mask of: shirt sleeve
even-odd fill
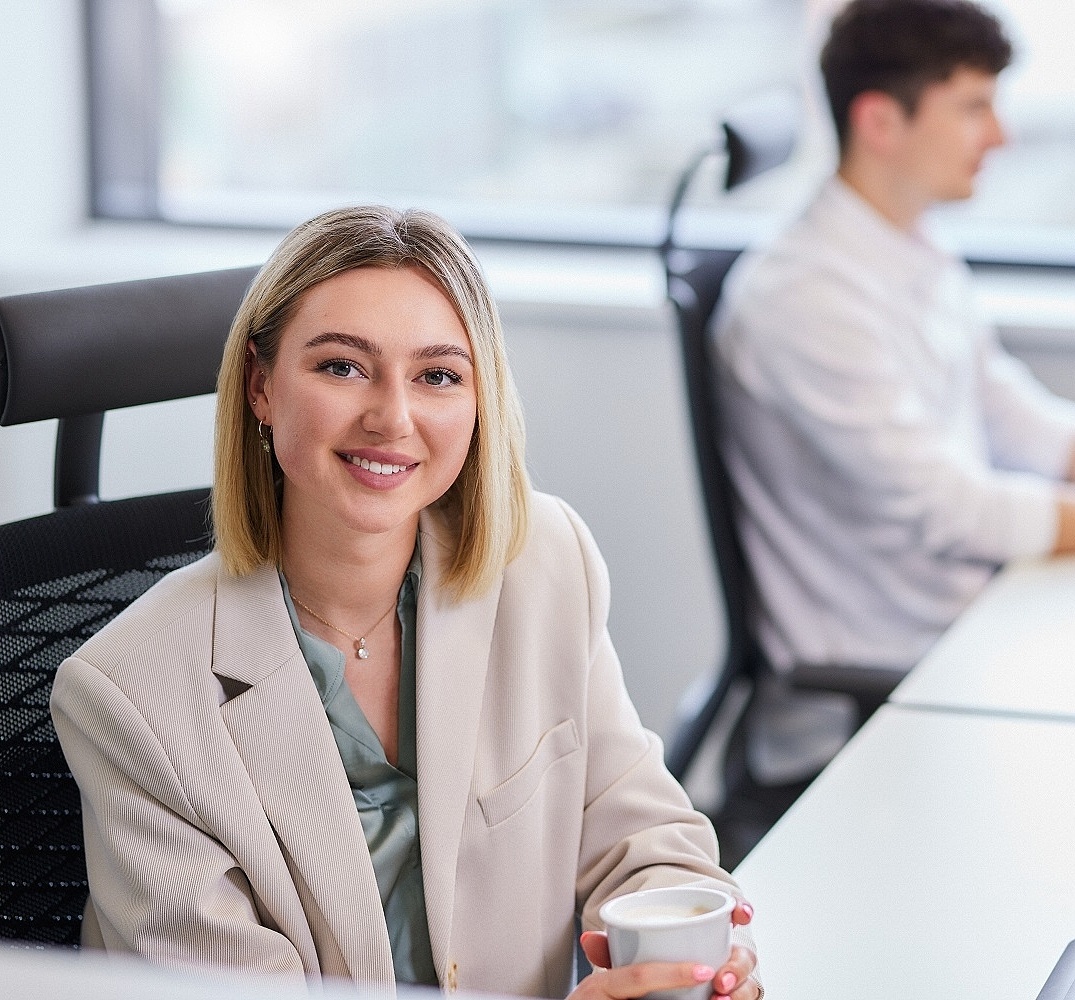
[[[1035,473],[1055,480],[1066,479],[1075,443],[1075,402],[1054,395],[1036,379],[1026,366],[1003,349],[991,329],[982,334],[979,352],[980,386],[993,460],[998,467]]]
[[[1054,545],[1058,517],[1054,484],[1029,471],[993,468],[985,455],[957,445],[938,423],[936,407],[909,378],[907,359],[892,352],[890,331],[882,330],[869,298],[847,283],[815,274],[770,290],[761,281],[720,332],[719,351],[730,376],[762,405],[780,416],[807,447],[814,449],[846,488],[849,516],[911,526],[923,549],[939,556],[1001,563],[1015,557],[1043,554]]]

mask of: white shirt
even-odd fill
[[[1046,553],[1055,542],[1058,520],[1054,479],[1064,476],[1075,435],[1075,405],[1048,393],[975,316],[968,269],[924,240],[892,226],[836,177],[828,182],[800,220],[765,252],[746,256],[731,276],[717,321],[726,460],[741,503],[741,533],[758,589],[759,636],[777,670],[798,662],[913,666],[1003,563],[1013,557]]]

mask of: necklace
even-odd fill
[[[363,660],[368,659],[370,655],[365,635],[356,636],[334,624],[330,622],[292,594],[292,600],[316,619],[331,629],[345,636],[354,642],[354,646],[356,657]],[[364,631],[371,634],[388,616],[397,605],[393,604],[372,627]]]

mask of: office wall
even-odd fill
[[[85,187],[81,162],[84,133],[80,102],[82,67],[77,0],[55,0],[46,4],[29,0],[13,0],[0,8],[0,135],[4,136],[5,153],[0,171],[0,204],[5,222],[0,232],[4,257],[0,273],[7,269],[8,257],[22,257],[18,267],[41,255],[49,238],[72,225],[81,211]]]

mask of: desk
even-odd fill
[[[736,870],[735,875],[756,910],[754,926],[765,984],[774,1000],[884,1000],[909,996],[1033,1000],[1075,929],[1075,724],[1051,720],[956,714],[885,705],[881,708]]]
[[[1013,563],[1003,569],[893,693],[890,700],[895,703],[957,710],[1061,718],[1075,721],[1075,557]]]
[[[78,952],[62,949],[23,950],[17,946],[9,949],[0,941],[0,980],[3,996],[25,1000],[120,1000],[125,997],[140,1000],[309,1000],[313,994],[323,1000],[390,1000],[390,991],[368,986],[354,986],[343,981],[328,981],[313,990],[302,983],[288,983],[271,974],[221,968],[172,968],[150,964],[134,956],[91,951]],[[400,988],[395,1000],[443,1000],[442,996],[431,988],[407,987]],[[460,993],[455,1000],[479,1000]],[[488,995],[480,1000],[498,1000]]]

